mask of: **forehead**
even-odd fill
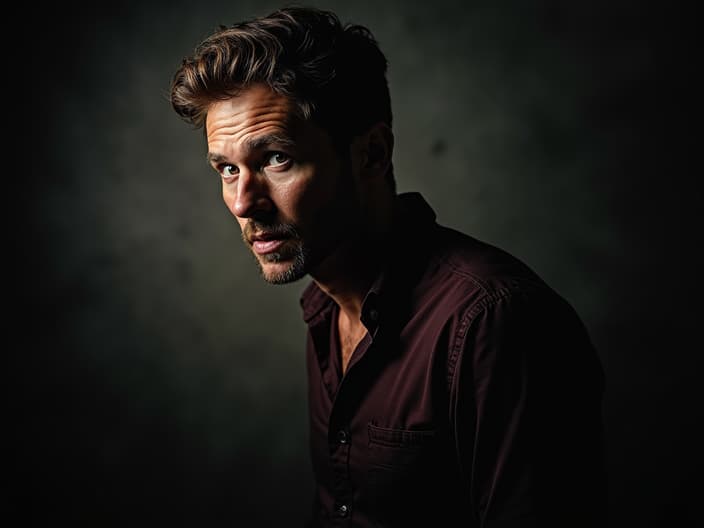
[[[272,133],[286,135],[292,137],[296,126],[300,121],[297,116],[297,107],[291,99],[275,92],[263,85],[254,85],[243,90],[237,95],[231,98],[213,103],[209,106],[205,124],[209,147],[221,147],[225,145],[235,147],[253,139],[258,136]]]

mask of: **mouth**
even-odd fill
[[[280,248],[287,240],[287,237],[282,237],[281,235],[273,233],[264,233],[252,237],[252,245],[254,252],[261,255],[273,252]]]

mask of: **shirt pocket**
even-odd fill
[[[369,422],[368,427],[369,445],[369,455],[370,465],[388,469],[409,470],[418,462],[418,458],[430,447],[435,437],[435,430],[413,430],[381,427]]]
[[[426,485],[431,462],[432,447],[436,436],[435,430],[411,430],[380,427],[370,422],[368,428],[369,441],[368,450],[367,498],[379,508],[383,503],[385,509],[398,512],[396,508],[402,501],[406,503]]]

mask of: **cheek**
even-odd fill
[[[276,189],[276,194],[275,199],[277,208],[286,215],[291,215],[298,216],[298,212],[305,209],[304,204],[306,194],[308,191],[306,186],[293,184],[291,185],[281,186]]]
[[[302,217],[305,217],[305,212],[309,209],[310,203],[309,196],[315,187],[315,184],[312,178],[304,172],[299,172],[286,181],[281,181],[270,184],[268,191],[268,198],[283,219],[290,221],[300,221]]]
[[[329,167],[317,167],[315,171],[311,171],[283,191],[281,197],[285,202],[295,206],[298,213],[304,216],[309,215],[316,210],[329,204],[336,197],[336,173]]]

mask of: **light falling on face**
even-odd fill
[[[335,249],[353,230],[358,212],[353,176],[348,164],[343,164],[335,152],[328,134],[314,123],[297,118],[296,105],[287,97],[277,94],[264,85],[255,85],[242,91],[235,97],[214,103],[209,107],[206,122],[209,161],[221,177],[224,202],[240,224],[244,241],[251,249],[259,265],[264,279],[273,284],[288,283],[302,278]]]

